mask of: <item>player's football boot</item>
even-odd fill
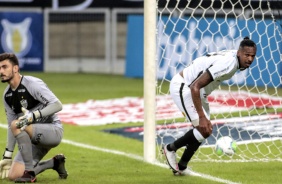
[[[191,175],[191,170],[188,168],[184,169],[186,170],[173,171],[175,170],[172,171],[175,176],[186,176]]]
[[[54,157],[53,158],[54,162],[54,166],[53,169],[56,170],[59,176],[59,179],[67,179],[68,175],[68,174],[65,168],[65,161],[66,157],[62,154],[59,154]]]
[[[21,177],[14,180],[16,184],[17,183],[35,183],[36,181],[36,179],[34,171],[24,171],[23,177],[22,175]]]
[[[173,171],[178,172],[179,170],[179,169],[176,157],[176,152],[174,151],[170,151],[167,149],[167,145],[165,145],[162,150],[164,155],[166,158],[168,164]]]

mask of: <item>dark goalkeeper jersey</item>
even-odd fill
[[[23,114],[21,108],[21,106],[31,111],[40,110],[47,106],[49,103],[53,103],[58,101],[58,99],[42,80],[35,77],[29,76],[23,76],[20,83],[16,90],[12,90],[9,85],[5,90],[3,96],[4,100],[4,104],[8,121],[10,127],[11,122],[19,117]],[[58,116],[54,114],[47,117],[41,118],[37,120],[33,123],[41,122],[42,123],[60,123]]]

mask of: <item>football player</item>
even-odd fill
[[[163,152],[167,160],[168,164],[175,174],[184,174],[187,168],[188,163],[203,141],[211,135],[213,126],[210,121],[210,117],[209,104],[207,98],[208,95],[219,86],[222,81],[229,79],[239,70],[244,70],[250,67],[254,60],[257,48],[255,43],[246,36],[241,42],[238,50],[225,50],[218,52],[210,53],[196,59],[187,67],[173,77],[170,84],[170,94],[176,105],[185,116],[189,122],[191,122],[194,128],[188,131],[186,134],[175,141],[163,147]],[[176,151],[180,148],[186,146],[186,149],[178,163],[176,159]]]
[[[0,162],[0,170],[1,178],[8,178],[15,181],[17,183],[32,183],[36,181],[36,175],[47,169],[53,169],[58,172],[59,178],[66,179],[68,174],[65,168],[65,157],[63,154],[59,154],[48,160],[42,161],[41,160],[51,149],[59,145],[63,136],[63,128],[61,122],[56,113],[63,109],[60,101],[41,79],[31,76],[24,76],[20,74],[19,63],[15,54],[11,53],[0,54],[0,74],[2,83],[8,83],[3,95],[3,100],[8,123],[7,138],[7,144],[3,155],[3,159]],[[16,143],[17,143],[19,151],[12,160],[13,153]]]

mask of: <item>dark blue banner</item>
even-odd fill
[[[20,66],[21,71],[43,71],[43,37],[44,39],[43,32],[43,17],[42,13],[10,12],[2,12],[0,15],[1,24],[0,25],[0,30],[1,38],[0,51],[1,53],[5,52],[14,53],[16,54],[19,60]]]
[[[282,133],[280,130],[282,127],[280,118],[267,119],[263,120],[258,116],[253,119],[253,122],[247,123],[243,120],[238,119],[234,119],[234,123],[213,123],[213,130],[212,135],[205,140],[202,145],[207,146],[214,145],[217,139],[223,136],[229,136],[233,138],[237,142],[250,142],[254,141],[261,142],[265,141],[270,140],[278,139],[282,137]],[[186,132],[192,128],[192,125],[187,123],[177,123],[175,124],[157,125],[156,130],[156,137],[159,144],[167,144],[172,142],[176,139],[182,137]],[[108,129],[103,130],[108,133],[116,134],[135,139],[142,141],[144,140],[144,126],[138,127],[128,127]],[[216,122],[216,120],[213,121]]]
[[[208,52],[213,52],[226,49],[238,49],[240,43],[245,36],[249,36],[257,45],[257,56],[254,62],[250,68],[242,72],[238,72],[233,78],[224,82],[230,84],[260,86],[281,86],[280,78],[282,66],[280,61],[281,45],[281,36],[280,38],[281,26],[274,24],[272,20],[268,19],[258,22],[251,20],[246,21],[242,19],[236,20],[231,18],[227,20],[222,18],[215,19],[211,18],[200,19],[199,17],[193,18],[192,17],[174,18],[163,17],[158,23],[157,49],[158,65],[158,78],[170,80],[172,76],[179,72],[193,60],[198,57],[204,55]],[[130,16],[128,19],[128,29],[126,61],[126,68],[125,75],[129,77],[143,77],[143,44],[143,16]]]
[[[84,9],[89,8],[102,8],[100,7],[109,8],[143,8],[144,0],[40,0],[0,0],[0,7],[22,7],[27,8],[25,7],[53,8],[55,9],[66,8]],[[264,0],[260,1],[256,0],[241,0],[240,3],[237,3],[233,0],[234,4],[232,1],[213,0],[211,4],[211,0],[200,1],[198,0],[181,1],[177,0],[158,0],[157,2],[159,8],[163,7],[178,8],[187,8],[187,7],[195,9],[196,6],[198,5],[202,7],[207,7],[211,6],[214,8],[230,9],[235,7],[240,9],[243,7],[250,6],[254,9],[257,9],[259,7],[263,9],[269,9],[269,3],[273,7],[277,7],[277,8],[281,7],[281,2],[278,0],[274,0],[270,1]]]

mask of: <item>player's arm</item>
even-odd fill
[[[4,106],[6,114],[7,121],[8,125],[7,134],[6,149],[7,149],[12,152],[13,152],[14,149],[16,144],[16,140],[10,128],[12,121],[16,120],[18,117],[17,113],[16,115],[15,113],[6,102],[7,101],[3,100],[4,102]]]
[[[59,100],[53,103],[48,104],[46,107],[40,110],[37,110],[33,112],[36,119],[39,119],[40,118],[49,116],[62,110],[62,104]]]
[[[200,93],[201,88],[205,87],[206,86],[211,82],[213,81],[213,79],[211,75],[208,70],[207,70],[194,81],[190,86],[191,93],[194,105],[199,117],[199,125],[200,126],[196,127],[205,139],[206,138],[212,133],[212,126],[209,119],[205,116],[202,105]]]
[[[45,107],[44,108],[40,110],[34,111],[34,115],[36,119],[49,116],[58,112],[62,110],[62,104],[58,98],[56,96],[47,86],[42,80],[38,80],[37,82],[36,80],[37,85],[32,85],[32,87],[33,88],[29,89],[34,98],[41,102],[41,103],[45,105]]]
[[[62,110],[62,105],[60,101],[56,101],[56,102],[48,104],[46,107],[40,110],[30,111],[22,107],[23,116],[19,117],[18,120],[19,120],[16,124],[17,128],[19,128],[23,130],[25,129],[25,127],[31,124],[38,119],[46,117],[51,115],[61,110]]]
[[[27,88],[32,96],[37,100],[41,102],[45,106],[43,109],[35,110],[29,110],[22,108],[23,114],[25,114],[18,119],[20,120],[17,125],[18,128],[22,128],[30,124],[31,124],[38,119],[46,117],[56,113],[62,110],[62,105],[60,101],[59,100],[43,81],[38,79],[24,85],[28,85],[29,87]]]
[[[6,103],[4,99],[4,105],[5,107],[8,124],[7,135],[6,147],[4,151],[2,159],[0,162],[0,175],[1,179],[7,178],[12,162],[12,157],[16,142],[16,140],[10,128],[11,121],[17,118],[17,116],[12,110]]]
[[[11,167],[12,163],[12,158],[13,152],[16,142],[16,140],[11,131],[9,126],[7,133],[7,144],[2,157],[2,160],[0,160],[0,175],[1,179],[4,179],[8,177],[9,171]]]

